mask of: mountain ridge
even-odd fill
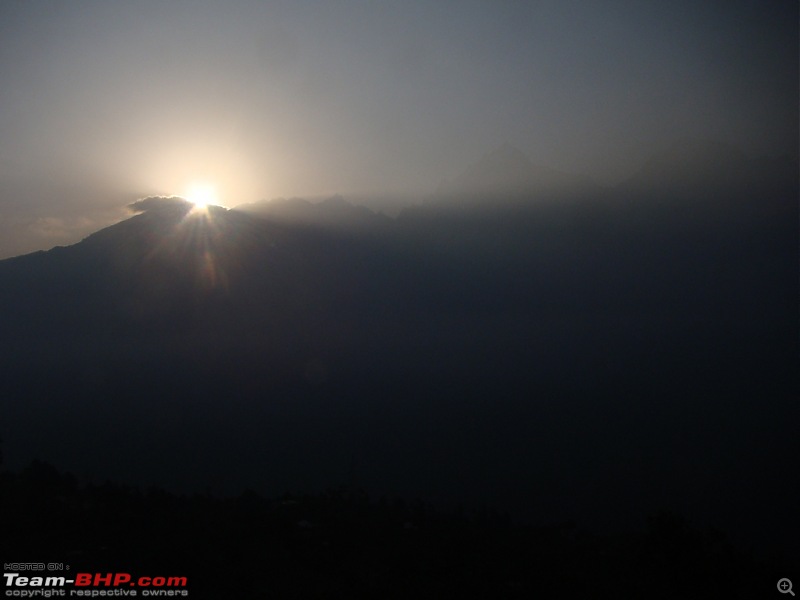
[[[570,174],[533,164],[523,152],[511,144],[504,143],[464,169],[454,180],[442,184],[420,204],[398,208],[398,215],[416,213],[421,206],[451,210],[480,208],[482,212],[508,209],[504,204],[511,199],[521,205],[536,201],[574,202],[584,200],[607,203],[615,197],[621,201],[635,200],[647,209],[648,198],[682,197],[695,203],[700,200],[716,206],[724,195],[733,203],[762,192],[771,197],[785,196],[796,192],[798,185],[797,163],[789,157],[748,157],[733,145],[716,141],[685,138],[652,155],[629,177],[614,186],[598,186],[587,176]],[[265,200],[236,206],[237,211],[265,218],[276,224],[311,227],[325,234],[362,235],[387,235],[395,218],[376,212],[367,199],[361,199],[356,206],[341,196],[334,196],[314,202],[299,198]],[[159,207],[160,214],[180,218],[191,207],[185,199],[171,200],[172,212],[165,205]],[[131,205],[131,211],[148,210],[143,199]],[[152,197],[160,202],[166,197]],[[774,206],[763,210],[780,210]]]

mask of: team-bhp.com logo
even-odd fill
[[[64,576],[33,576],[16,573],[3,573],[7,596],[34,598],[38,597],[69,596],[99,597],[104,596],[138,596],[165,597],[188,596],[186,577],[145,576],[133,577],[130,573],[116,572],[112,573],[76,573],[71,579]]]

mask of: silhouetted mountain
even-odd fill
[[[789,472],[796,472],[797,368],[797,199],[767,189],[767,193],[700,198],[705,214],[663,208],[693,204],[677,191],[653,198],[639,192],[574,196],[563,202],[494,204],[479,212],[458,204],[418,206],[392,221],[332,200],[317,207],[290,200],[264,215],[212,207],[203,213],[181,199],[153,198],[133,204],[137,214],[72,246],[0,261],[0,414],[7,461],[13,466],[34,456],[55,457],[70,471],[186,490],[314,491],[353,478],[372,493],[422,497],[441,504],[491,504],[535,523],[572,518],[614,528],[662,508],[677,508],[697,522],[715,524],[764,545],[787,548],[796,515]]]

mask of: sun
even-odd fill
[[[186,195],[186,199],[193,204],[196,210],[201,210],[206,208],[210,205],[214,205],[218,203],[216,192],[213,186],[206,184],[193,184],[189,189]]]

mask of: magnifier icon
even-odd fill
[[[786,593],[796,596],[792,590],[792,582],[787,578],[781,578],[777,583],[777,587],[780,593],[786,594]]]

